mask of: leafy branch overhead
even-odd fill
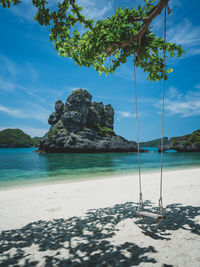
[[[179,58],[182,55],[183,51],[180,45],[167,42],[165,44],[163,39],[153,33],[153,29],[149,27],[151,22],[160,14],[164,7],[168,4],[169,0],[159,0],[156,5],[156,0],[145,0],[143,8],[139,5],[137,9],[125,7],[124,11],[121,7],[117,8],[114,15],[106,19],[95,21],[91,19],[86,19],[81,13],[82,8],[77,5],[75,0],[64,0],[62,3],[58,2],[56,10],[50,10],[46,0],[33,0],[32,2],[37,11],[34,19],[42,25],[50,26],[50,38],[59,54],[64,57],[68,56],[73,59],[77,65],[90,67],[91,66],[99,72],[107,75],[114,72],[121,64],[126,62],[127,58],[131,55],[135,55],[136,66],[141,68],[148,73],[148,79],[153,81],[162,79],[163,75],[163,58],[162,54],[164,47],[172,58],[176,52]],[[22,2],[19,0],[0,0],[0,4],[4,7],[10,7],[10,5],[17,5]],[[172,68],[167,68],[165,72],[165,79],[167,79],[167,73],[171,72]]]

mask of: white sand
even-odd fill
[[[164,172],[163,179],[163,200],[167,217],[156,229],[156,224],[147,220],[142,220],[137,217],[138,187],[138,179],[136,175],[70,183],[45,185],[25,188],[11,189],[0,191],[0,266],[29,266],[33,263],[33,266],[182,266],[200,266],[200,169],[192,169]],[[159,198],[159,173],[142,175],[143,196],[144,200],[149,200],[149,208],[151,211],[151,205],[156,206]],[[88,212],[89,208],[94,210]]]

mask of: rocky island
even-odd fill
[[[7,129],[0,131],[0,148],[25,148],[38,147],[40,142],[42,138],[38,137],[31,138],[31,136],[30,136],[19,129]]]
[[[166,151],[171,149],[175,150],[179,152],[200,152],[200,129],[195,131],[191,134],[186,135],[177,137],[173,137],[164,145],[163,150]],[[161,150],[160,145],[158,148],[159,153]]]
[[[140,142],[140,147],[159,147],[161,143],[161,138],[157,138],[159,139],[155,139],[150,141],[143,142]],[[164,137],[163,139],[164,145],[166,145],[170,142],[169,141],[168,137]]]
[[[138,150],[135,142],[126,140],[126,139],[116,134],[113,129],[114,121],[114,108],[110,105],[105,105],[102,103],[92,102],[92,96],[85,90],[79,89],[72,92],[67,99],[65,104],[59,100],[55,103],[55,111],[49,116],[48,123],[51,125],[50,129],[40,143],[38,152],[55,153],[81,153],[112,152],[135,152]]]

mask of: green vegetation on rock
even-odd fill
[[[23,132],[22,130],[18,129],[7,129],[0,131],[0,147],[38,147],[41,140],[41,138],[37,137],[32,138],[28,135]]]
[[[58,131],[58,128],[55,126],[54,126],[51,128],[50,129],[47,134],[48,137],[51,138],[57,135]]]
[[[115,135],[114,131],[110,128],[103,126],[105,127],[100,126],[100,124],[97,124],[95,128],[100,135],[102,136],[106,136]]]
[[[152,141],[142,142],[140,144],[141,147],[157,147],[161,145],[161,138],[153,140]],[[164,137],[163,140],[165,146],[168,142],[169,142],[168,137]]]
[[[174,146],[182,144],[186,147],[190,145],[194,145],[196,147],[200,147],[200,129],[195,131],[191,134],[190,134],[178,137],[172,137],[170,140],[170,141]]]
[[[75,89],[77,90],[73,90],[73,94],[80,94],[80,89]],[[86,93],[87,94],[88,93],[87,90],[83,89],[81,89],[82,91],[82,93]]]

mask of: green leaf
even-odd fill
[[[173,57],[175,53],[173,49],[170,53],[170,57]]]
[[[172,70],[174,69],[170,68],[165,72],[169,74],[170,73],[174,71]]]
[[[118,7],[116,11],[116,15],[123,16],[124,14],[124,12],[121,7]]]

